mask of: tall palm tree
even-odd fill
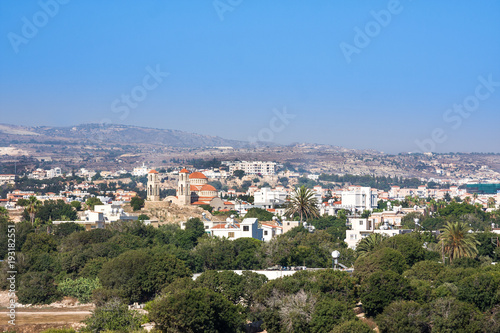
[[[496,201],[494,197],[490,197],[489,199],[488,197],[488,208],[495,208],[496,204]]]
[[[304,185],[294,190],[291,195],[290,200],[287,205],[287,209],[285,213],[287,216],[296,214],[297,212],[300,216],[300,221],[303,222],[304,215],[306,218],[313,217],[319,217],[318,202],[314,196],[314,192],[310,189],[306,188]]]
[[[476,192],[474,193],[473,194],[473,200],[474,198],[473,203],[474,204],[475,204],[478,197],[478,193]]]
[[[440,230],[441,234],[439,235],[440,243],[444,257],[445,253],[450,257],[450,265],[454,259],[465,257],[475,257],[478,252],[476,245],[480,243],[476,239],[475,234],[469,232],[469,227],[465,223],[459,222],[448,222],[444,228]]]
[[[471,203],[471,199],[468,195],[467,197],[465,197],[463,201],[467,204],[470,204]]]
[[[366,256],[367,255],[374,250],[380,247],[380,246],[382,242],[385,238],[386,237],[381,234],[377,233],[374,233],[360,240],[356,246],[356,251],[360,257]]]
[[[34,225],[35,217],[35,216],[41,205],[41,203],[35,196],[31,196],[28,198],[28,202],[27,207],[30,218],[30,219],[32,226]]]

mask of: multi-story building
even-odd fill
[[[254,197],[254,205],[258,207],[265,208],[273,208],[278,205],[285,203],[286,198],[288,194],[284,191],[280,191],[274,190],[268,187],[264,187],[259,190],[253,193]]]
[[[413,232],[409,229],[394,229],[387,225],[381,226],[380,229],[375,229],[375,225],[374,221],[370,219],[358,218],[349,219],[351,225],[351,229],[346,231],[346,239],[344,240],[347,244],[349,248],[355,250],[358,243],[360,241],[371,234],[376,233],[391,237],[399,234],[403,234]]]
[[[15,179],[17,177],[13,174],[0,174],[0,185],[7,184],[15,184]]]
[[[369,187],[353,186],[349,186],[348,190],[342,192],[342,202],[341,204],[345,210],[346,209],[362,211],[366,210],[370,211],[377,208],[378,195],[376,190],[373,190]]]
[[[226,161],[222,163],[229,166],[229,172],[232,173],[237,170],[244,170],[245,174],[252,175],[258,175],[256,174],[265,175],[275,175],[277,163],[273,162],[257,161]]]

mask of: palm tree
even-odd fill
[[[463,201],[467,204],[470,204],[471,203],[471,199],[470,196],[466,196],[468,197],[465,197]]]
[[[285,213],[287,216],[296,214],[297,212],[300,216],[300,221],[303,222],[304,215],[306,218],[311,217],[319,217],[318,205],[318,201],[314,196],[314,192],[310,189],[306,188],[305,186],[301,186],[294,191],[291,195],[290,200],[287,205],[287,209]]]
[[[30,196],[28,200],[28,202],[27,207],[30,218],[30,219],[32,226],[34,225],[35,217],[35,216],[41,205],[41,202],[34,196]]]
[[[459,222],[448,222],[444,229],[440,230],[441,234],[439,235],[440,243],[444,257],[445,253],[450,257],[450,265],[454,259],[465,257],[475,257],[478,252],[476,245],[479,244],[475,235],[469,232],[469,227],[465,223]]]
[[[359,242],[356,246],[356,251],[360,257],[366,256],[367,255],[374,250],[380,247],[380,246],[382,242],[385,238],[386,237],[381,234],[377,233],[373,233],[359,241]]]
[[[476,203],[476,201],[478,197],[478,193],[476,192],[474,193],[473,194],[473,200],[474,198],[473,203]]]
[[[491,208],[495,208],[496,204],[496,201],[494,197],[490,197],[489,199],[488,197],[488,207]]]

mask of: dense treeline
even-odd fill
[[[166,332],[242,332],[248,322],[258,323],[269,332],[371,332],[376,324],[382,332],[500,332],[500,268],[492,263],[500,258],[499,249],[492,240],[498,235],[487,232],[474,234],[477,251],[473,257],[443,260],[437,237],[427,231],[363,241],[356,251],[348,249],[343,241],[346,228],[345,217],[325,217],[309,220],[316,228],[314,234],[299,226],[267,243],[254,239],[244,238],[233,240],[206,236],[201,220],[189,219],[185,231],[174,225],[166,225],[156,228],[137,222],[118,222],[105,229],[86,231],[72,222],[47,229],[34,226],[28,221],[16,224],[16,241],[18,281],[18,298],[21,303],[46,304],[68,296],[76,297],[82,302],[93,301],[98,307],[86,321],[88,331],[120,330],[125,331],[139,330],[141,322],[154,321],[158,330]],[[499,212],[486,214],[472,205],[458,203],[439,208],[433,217],[446,221],[496,221]],[[298,272],[291,276],[269,281],[262,275],[246,271],[241,276],[229,270],[250,270],[267,268],[275,265],[316,267],[322,270]],[[353,274],[331,270],[333,249],[341,252],[340,263],[356,268]],[[146,302],[147,318],[128,310],[126,305],[135,302]],[[4,243],[8,219],[4,208],[0,213],[0,227]],[[5,261],[0,269],[0,288],[6,289],[7,266]],[[359,320],[355,314],[362,311],[370,320]],[[191,279],[194,273],[203,273],[195,280]]]

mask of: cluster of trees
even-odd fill
[[[367,315],[374,318],[381,332],[500,332],[500,269],[491,263],[492,258],[487,256],[476,257],[479,253],[475,245],[486,246],[489,239],[481,242],[465,230],[456,230],[458,223],[451,223],[443,230],[438,249],[444,249],[447,265],[441,259],[442,252],[423,248],[427,244],[425,235],[414,233],[387,238],[373,235],[363,240],[357,250],[358,258],[355,263],[354,276],[359,284],[359,298]]]
[[[81,302],[93,301],[98,307],[86,321],[88,331],[120,330],[125,331],[138,330],[142,322],[153,321],[158,329],[165,332],[235,332],[249,329],[247,323],[258,323],[269,332],[371,332],[376,324],[381,332],[500,332],[500,267],[490,264],[499,258],[500,250],[492,240],[496,235],[488,232],[468,233],[469,229],[499,218],[496,212],[487,214],[466,203],[453,203],[436,209],[433,219],[441,219],[442,232],[439,238],[426,230],[388,238],[375,234],[362,240],[355,251],[345,247],[346,215],[320,217],[311,205],[310,191],[302,186],[292,194],[287,213],[316,227],[314,234],[300,226],[266,243],[250,238],[231,240],[206,235],[203,224],[199,219],[189,219],[184,230],[174,225],[166,225],[156,228],[137,222],[118,222],[105,229],[98,229],[87,232],[75,223],[68,223],[48,228],[38,228],[29,221],[29,206],[27,221],[16,224],[16,241],[18,281],[18,298],[21,303],[46,304],[67,296],[77,297]],[[317,271],[302,271],[285,278],[268,281],[264,276],[246,271],[270,267],[274,265],[325,268]],[[331,270],[333,249],[341,253],[340,263],[354,267],[354,274]],[[149,315],[145,318],[127,309],[126,305],[134,302],[146,302]],[[0,266],[0,288],[6,289],[7,266],[5,260]],[[8,216],[4,208],[0,213],[0,230],[7,230]],[[247,214],[266,220],[270,218],[264,210],[253,209]],[[370,321],[357,320],[356,311],[364,311]],[[241,276],[228,270],[246,270]],[[196,280],[192,280],[193,273],[202,273]],[[411,215],[403,223],[408,223],[416,217]],[[426,217],[420,216],[423,225]],[[46,209],[50,213],[51,202]],[[4,259],[7,253],[0,252]]]
[[[390,190],[390,186],[397,186],[411,188],[415,188],[423,184],[419,179],[415,178],[409,178],[385,176],[356,175],[347,174],[345,175],[327,174],[322,174],[319,176],[319,180],[323,181],[346,184],[346,183],[363,186],[371,187],[387,191]]]

